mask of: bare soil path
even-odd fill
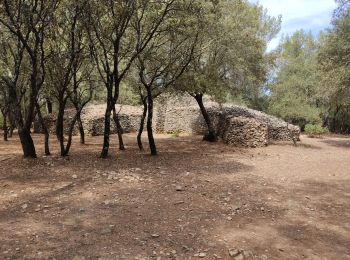
[[[297,148],[288,143],[275,144],[265,148],[250,150],[229,147],[222,144],[209,144],[202,142],[200,137],[181,137],[157,136],[160,154],[155,158],[137,150],[134,135],[126,135],[127,151],[120,153],[112,149],[112,158],[104,160],[98,158],[102,140],[98,137],[87,139],[87,145],[74,144],[70,158],[62,159],[56,155],[30,160],[22,159],[18,138],[6,143],[0,140],[0,259],[237,259],[350,259],[350,137],[327,137],[323,139],[302,138],[302,145]],[[35,135],[35,143],[42,143],[43,136]],[[38,153],[43,154],[42,144],[38,148]],[[53,152],[57,155],[57,147],[53,146]]]

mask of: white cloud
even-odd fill
[[[329,27],[333,11],[336,7],[335,0],[259,0],[259,3],[263,6],[268,10],[269,15],[275,16],[282,15],[282,28],[278,38],[272,41],[269,46],[270,50],[274,48],[278,45],[279,40],[283,34],[291,34],[297,30],[303,29],[306,31],[311,31],[315,34],[317,34],[322,30]],[[257,2],[256,0],[252,1]]]

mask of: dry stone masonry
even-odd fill
[[[226,104],[220,105],[216,102],[212,102],[209,97],[205,97],[204,102],[205,106],[219,136],[222,137],[224,142],[231,145],[247,147],[259,147],[264,146],[273,141],[286,141],[299,140],[300,132],[299,127],[287,123],[280,119],[262,112],[231,104]],[[160,97],[156,102],[154,114],[154,128],[157,133],[171,133],[204,134],[207,128],[196,101],[190,96],[183,95],[179,96],[169,95],[168,96]],[[82,120],[86,134],[94,136],[103,135],[104,121],[105,105],[91,105],[84,109],[82,113]],[[116,107],[117,109],[124,132],[128,133],[138,131],[142,113],[142,107],[128,106],[125,105]],[[54,133],[55,123],[55,115],[45,118],[48,124],[51,133]],[[68,128],[68,124],[74,115],[74,110],[66,110],[65,126]],[[42,132],[39,122],[35,122],[34,127],[34,132]],[[112,119],[111,129],[111,133],[116,133],[116,129]],[[73,134],[79,134],[76,128]]]
[[[253,118],[228,116],[225,120],[224,130],[222,135],[223,141],[227,144],[244,147],[253,147],[251,148],[267,146],[268,142],[268,128],[266,124]]]

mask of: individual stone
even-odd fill
[[[241,254],[241,251],[237,249],[229,249],[229,254],[231,257],[235,257]]]
[[[182,186],[178,185],[176,187],[176,191],[183,191],[184,190]]]
[[[103,235],[109,234],[112,233],[112,229],[110,228],[106,228],[102,230],[101,233]]]
[[[199,253],[198,256],[200,258],[204,258],[208,255],[205,253]]]

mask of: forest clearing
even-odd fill
[[[235,148],[219,143],[204,143],[199,136],[182,136],[175,138],[169,135],[156,135],[161,153],[158,157],[152,157],[138,150],[134,133],[125,136],[127,150],[122,152],[112,151],[113,157],[107,161],[97,158],[101,137],[88,137],[86,145],[75,145],[69,159],[56,156],[39,158],[35,161],[22,159],[20,146],[17,137],[7,143],[0,142],[1,180],[0,203],[0,259],[197,259],[201,257],[208,259],[246,259],[350,259],[350,175],[350,137],[328,136],[321,139],[313,139],[302,136],[302,144],[295,148],[290,142],[280,142],[265,148],[249,149]],[[38,144],[38,154],[44,153],[41,135],[35,135],[34,139]],[[58,146],[51,149],[58,152]]]
[[[350,0],[29,0],[0,0],[0,259],[116,260],[186,260],[190,259],[265,260],[303,259],[318,260],[350,260]]]

